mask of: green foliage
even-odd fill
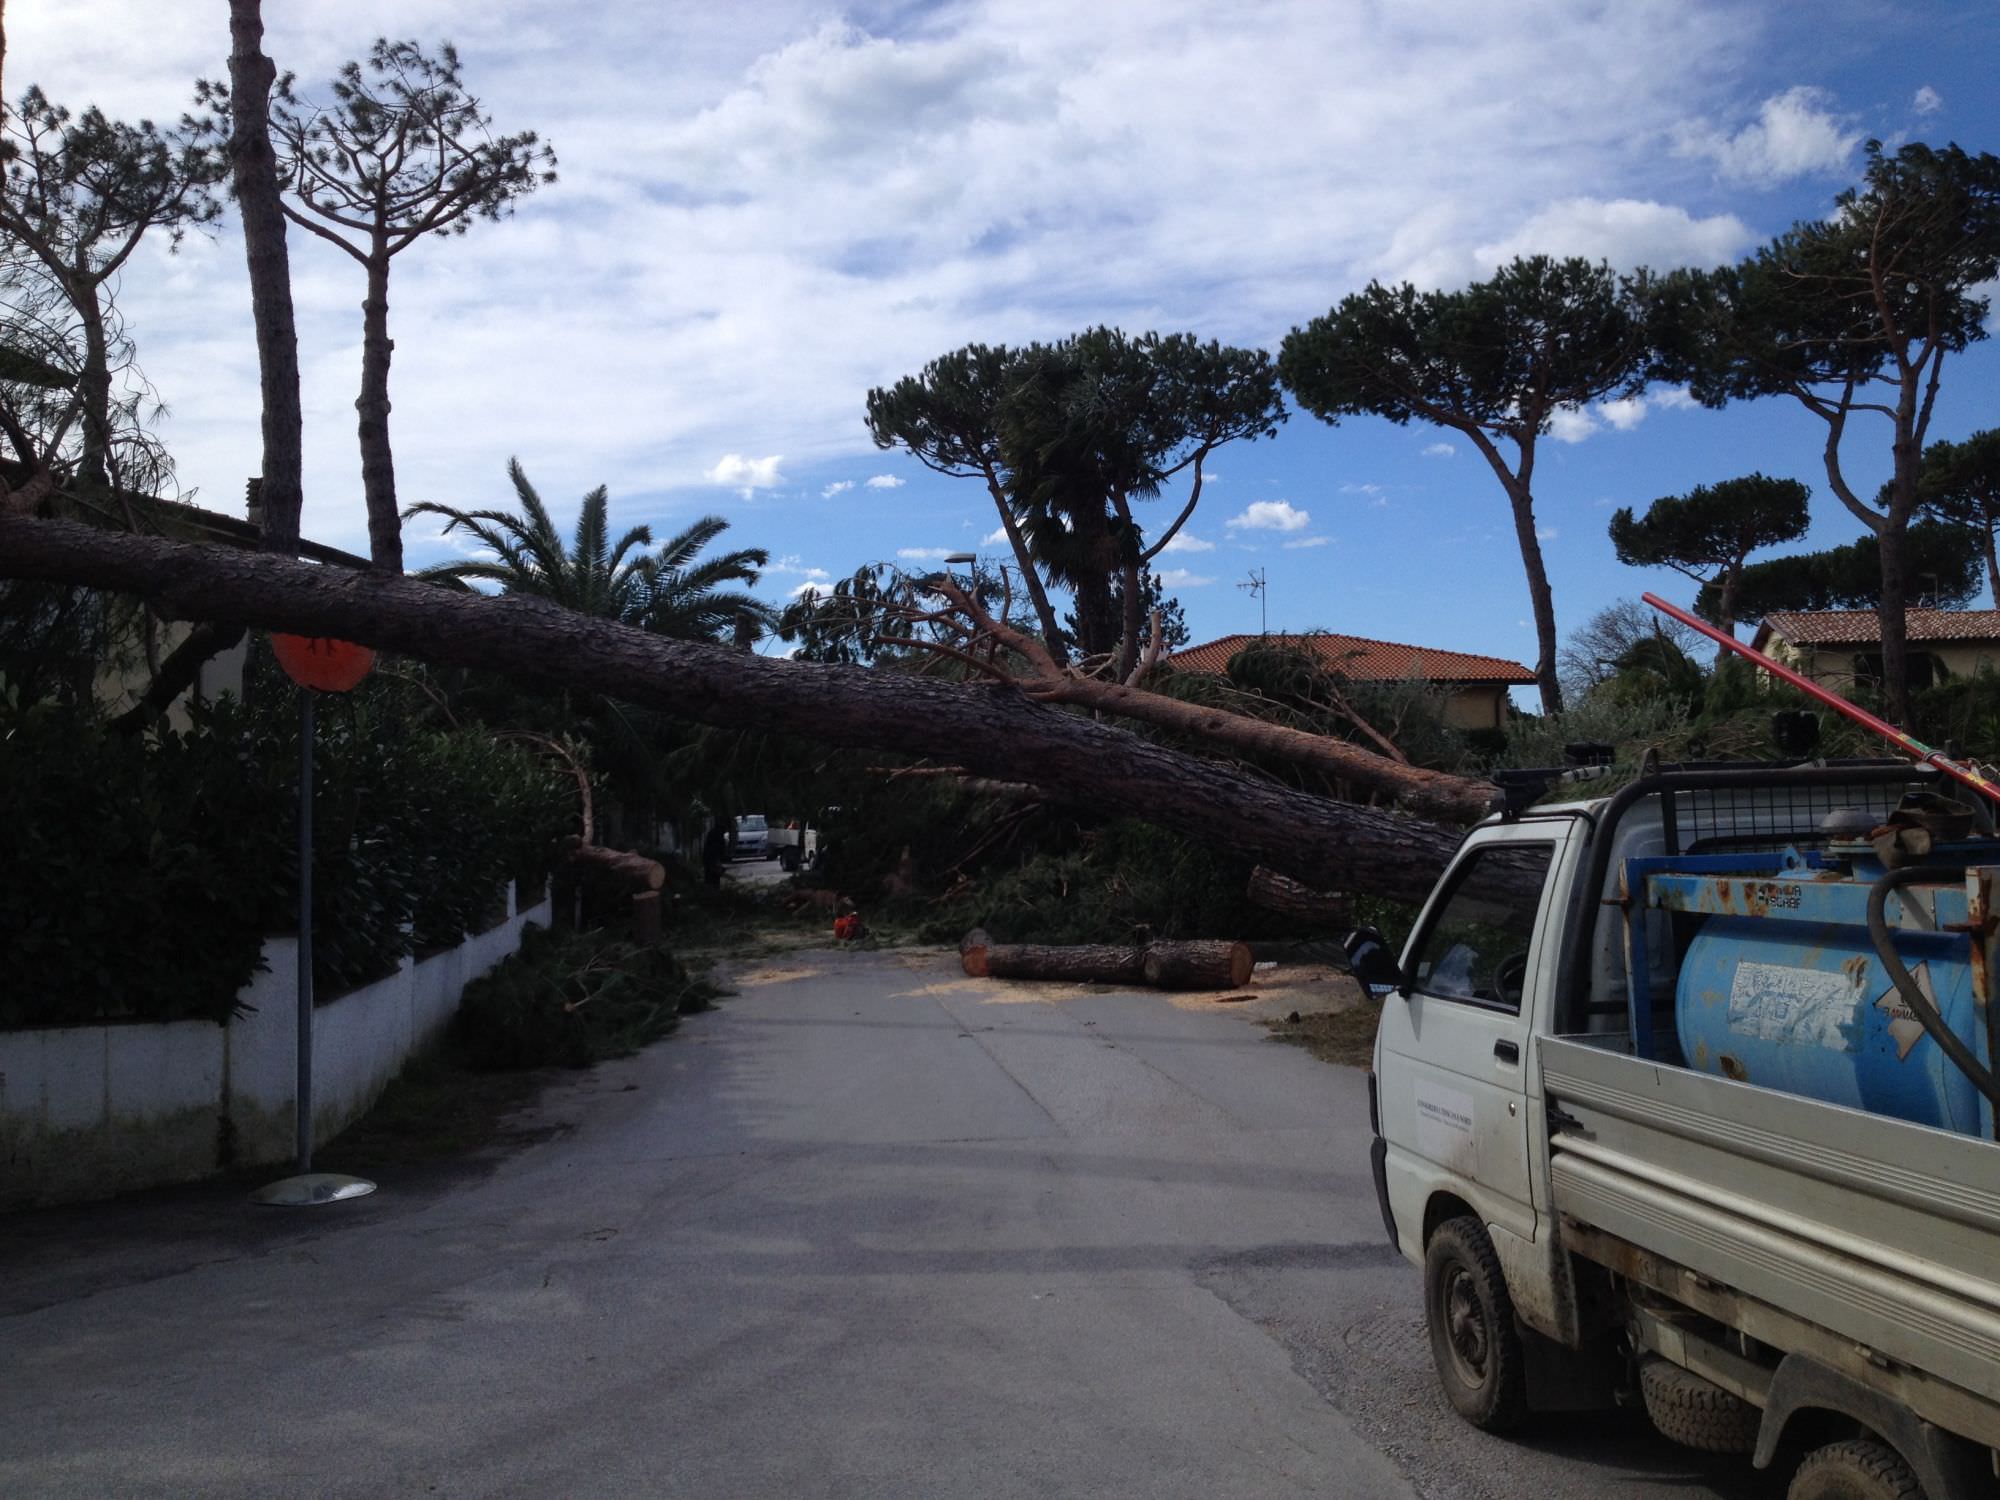
[[[1850,543],[1821,551],[1780,557],[1746,565],[1741,574],[1736,609],[1738,618],[1759,620],[1774,612],[1878,608],[1882,595],[1879,541],[1871,534]],[[1941,521],[1919,521],[1909,527],[1904,538],[1904,567],[1915,594],[1927,607],[1959,608],[1977,594],[1981,581],[1981,550],[1976,532]],[[1696,601],[1696,610],[1713,619],[1717,606],[1714,585],[1705,585]]]
[[[666,950],[610,939],[600,932],[555,934],[534,925],[524,930],[521,950],[466,987],[455,1024],[457,1040],[472,1067],[498,1071],[554,1066],[583,1067],[607,1058],[628,1055],[676,1028],[681,1015],[705,1009],[720,991],[693,976]]]
[[[868,423],[879,448],[902,447],[939,473],[984,479],[994,499],[1021,525],[1032,561],[1076,595],[1076,641],[1085,655],[1111,651],[1122,644],[1123,620],[1113,601],[1114,582],[1152,561],[1133,503],[1155,499],[1170,480],[1186,471],[1198,476],[1207,457],[1226,443],[1272,436],[1285,417],[1274,368],[1264,351],[1229,347],[1183,334],[1133,336],[1101,326],[1055,343],[1018,348],[972,345],[933,360],[920,374],[868,393]]]
[[[1976,673],[1951,679],[1911,694],[1911,732],[1929,745],[1955,745],[1963,754],[1989,762],[2000,758],[2000,676],[1991,665],[1983,665]]]
[[[1656,498],[1640,518],[1629,508],[1620,508],[1610,520],[1609,533],[1619,561],[1629,566],[1667,566],[1712,587],[1712,618],[1727,628],[1734,623],[1734,586],[1750,554],[1760,548],[1798,539],[1809,526],[1809,490],[1803,483],[1755,474],[1697,487],[1685,495]]]
[[[10,982],[0,989],[0,1026],[78,1024],[108,1018],[225,1020],[257,965],[264,937],[293,930],[297,903],[296,698],[275,682],[253,682],[258,709],[228,699],[197,711],[188,730],[126,736],[52,703],[0,710],[0,815],[10,832],[0,860],[0,951],[10,954]],[[322,705],[315,757],[315,982],[322,999],[384,975],[410,947],[442,947],[491,924],[504,881],[520,873],[537,882],[557,833],[573,822],[573,790],[540,758],[472,731],[440,734],[411,726],[393,678]]]

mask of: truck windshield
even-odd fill
[[[1416,954],[1415,985],[1426,994],[1518,1011],[1528,971],[1529,947],[1554,851],[1553,843],[1507,843],[1476,848],[1455,870],[1450,891],[1426,931]]]

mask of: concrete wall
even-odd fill
[[[137,1187],[191,1180],[230,1166],[286,1161],[293,1154],[297,1042],[296,939],[268,939],[264,964],[239,997],[250,1011],[225,1025],[200,1020],[0,1032],[0,1209],[100,1197]],[[315,1141],[324,1143],[365,1112],[409,1057],[436,1039],[455,1013],[463,987],[517,949],[524,925],[549,922],[547,899],[521,910],[510,889],[508,918],[493,929],[419,962],[406,957],[395,974],[317,1008],[313,1022]]]

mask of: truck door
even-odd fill
[[[1516,826],[1475,832],[1428,906],[1404,956],[1407,992],[1386,997],[1380,1027],[1381,1110],[1390,1152],[1392,1196],[1422,1200],[1395,1205],[1399,1224],[1438,1188],[1458,1192],[1488,1220],[1529,1241],[1536,1235],[1528,1147],[1526,1082],[1530,1029],[1524,998],[1542,967],[1546,896],[1560,835]],[[1398,1174],[1395,1158],[1406,1153],[1407,1166]]]

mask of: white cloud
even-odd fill
[[[1944,100],[1936,89],[1929,85],[1918,87],[1913,99],[1913,107],[1918,114],[1927,115],[1934,113],[1943,107]]]
[[[907,481],[898,476],[882,474],[870,477],[866,482],[866,487],[875,490],[890,490],[903,487]]]
[[[1049,337],[1093,322],[1197,329],[1230,342],[1259,345],[1372,274],[1452,285],[1482,269],[1473,251],[1522,236],[1617,260],[1731,259],[1735,220],[1690,217],[1672,163],[1643,148],[1691,116],[1727,120],[1739,62],[1768,40],[1771,8],[1716,0],[1539,0],[1527,27],[1511,7],[1443,0],[1434,8],[1345,5],[1221,7],[1199,0],[1069,8],[975,0],[938,8],[852,7],[845,25],[803,0],[730,7],[581,6],[562,12],[524,0],[362,0],[361,5],[267,4],[268,46],[311,94],[372,31],[453,36],[500,129],[538,128],[561,152],[563,180],[524,201],[515,219],[413,248],[395,271],[394,434],[402,492],[466,506],[505,499],[504,460],[516,450],[546,494],[574,496],[602,480],[633,521],[661,519],[682,490],[774,487],[710,478],[702,455],[780,453],[800,472],[861,472],[879,460],[860,419],[863,393],[967,342]],[[237,494],[258,440],[257,378],[240,239],[231,227],[170,257],[145,245],[121,292],[150,376],[176,413],[163,431],[187,482],[214,498]],[[8,16],[13,71],[75,104],[170,120],[187,105],[188,79],[216,68],[222,34],[209,9],[138,0],[73,0]],[[352,478],[360,280],[338,250],[294,235],[292,252],[307,414],[307,529],[331,543],[358,545],[366,533]],[[1202,233],[1187,233],[1186,203],[1202,204]]]
[[[1559,528],[1552,526],[1538,526],[1536,532],[1537,539],[1541,541],[1552,541],[1558,538],[1560,534]]]
[[[1252,502],[1241,514],[1228,520],[1225,525],[1231,529],[1268,530],[1287,532],[1302,530],[1310,524],[1310,513],[1294,507],[1286,500]]]
[[[836,495],[852,489],[855,481],[849,480],[833,481],[822,488],[821,493],[821,498],[830,498]]]
[[[1685,386],[1667,386],[1658,388],[1648,393],[1646,399],[1651,406],[1663,409],[1688,410],[1697,408],[1699,404]]]
[[[1215,544],[1184,530],[1175,535],[1162,549],[1162,553],[1200,553],[1214,550]]]
[[[1599,402],[1596,408],[1597,414],[1613,428],[1621,432],[1634,430],[1644,420],[1648,407],[1647,399],[1641,396]]]
[[[1196,574],[1187,569],[1176,568],[1165,571],[1158,575],[1163,586],[1170,588],[1187,588],[1207,586],[1215,581],[1213,577]]]
[[[1282,545],[1283,550],[1295,550],[1319,547],[1330,544],[1333,538],[1323,535],[1319,535],[1286,541]]]
[[[801,598],[811,595],[819,595],[822,591],[820,581],[808,580],[795,585],[787,591],[787,598]]]
[[[1555,410],[1551,415],[1548,427],[1549,434],[1558,441],[1570,444],[1580,443],[1600,430],[1598,422],[1584,409],[1577,407],[1562,407]]]
[[[825,568],[805,565],[797,554],[782,557],[763,568],[765,576],[775,575],[796,574],[808,580],[827,580],[831,576]]]
[[[942,560],[947,557],[955,555],[959,549],[940,547],[935,548],[902,548],[897,550],[896,557],[908,560]]]
[[[1437,441],[1426,446],[1422,451],[1422,455],[1428,457],[1451,457],[1455,455],[1456,449],[1453,444],[1443,441]]]
[[[1484,271],[1522,256],[1544,254],[1602,259],[1624,270],[1643,265],[1664,269],[1683,266],[1706,267],[1738,259],[1755,237],[1741,219],[1726,213],[1696,219],[1684,208],[1647,200],[1568,197],[1545,206],[1503,240],[1479,246],[1472,254]]]
[[[979,546],[1011,546],[1010,540],[1004,527],[998,527],[980,538]]]
[[[783,481],[779,468],[781,457],[776,455],[753,459],[734,453],[727,453],[703,475],[711,483],[734,487],[742,498],[751,499],[757,489],[771,489]]]
[[[1378,483],[1343,483],[1340,488],[1340,493],[1377,496],[1383,493],[1383,487]]]
[[[1825,107],[1832,99],[1824,90],[1802,85],[1763,101],[1757,119],[1731,135],[1706,122],[1687,123],[1676,132],[1676,155],[1711,159],[1724,180],[1768,188],[1796,177],[1840,171],[1846,167],[1864,132],[1849,126],[1848,120]]]

